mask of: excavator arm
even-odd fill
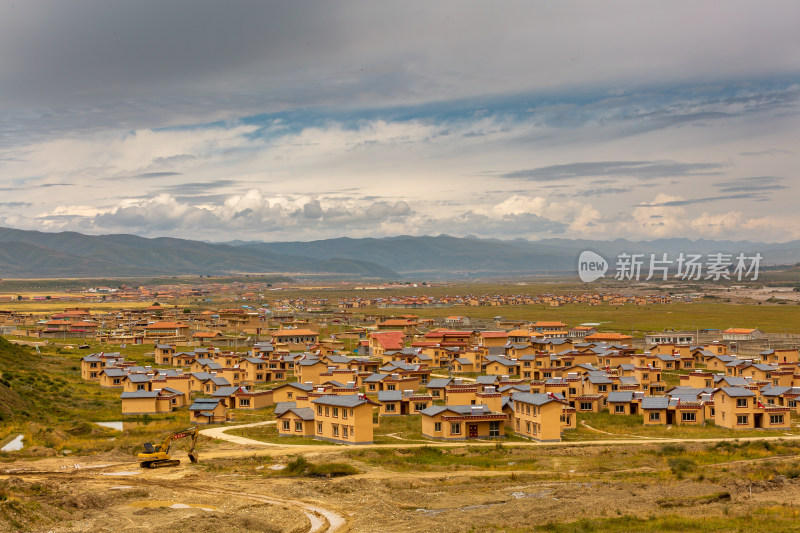
[[[199,432],[196,425],[186,430],[174,433],[165,437],[164,441],[159,445],[153,446],[150,442],[144,444],[145,452],[139,454],[140,463],[142,467],[156,468],[164,466],[177,466],[181,461],[172,459],[169,455],[171,445],[174,440],[191,437],[191,442],[188,455],[191,462],[196,464],[198,457],[195,448]]]

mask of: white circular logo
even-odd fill
[[[603,257],[596,253],[591,251],[584,251],[579,255],[578,266],[578,273],[581,281],[588,283],[596,280],[604,276],[608,269],[608,263]]]

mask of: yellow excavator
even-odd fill
[[[195,426],[185,430],[168,435],[160,445],[154,445],[150,442],[144,443],[145,452],[137,454],[142,468],[155,468],[180,465],[180,461],[176,459],[172,459],[169,454],[171,445],[174,440],[191,437],[191,443],[188,455],[191,463],[197,463],[198,457],[195,448],[198,436],[198,428]]]

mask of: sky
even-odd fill
[[[214,241],[282,241],[439,234],[493,238],[652,239],[677,237],[778,242],[800,239],[800,181],[800,2],[788,1],[539,2],[438,1],[434,2],[137,0],[133,2],[0,0],[0,226],[31,230],[171,236]]]

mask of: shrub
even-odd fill
[[[289,462],[283,472],[289,475],[303,475],[309,466],[308,461],[302,456],[298,456],[298,457]]]
[[[308,468],[308,475],[322,477],[334,477],[357,474],[358,470],[350,464],[344,463],[324,463],[326,464],[312,465]]]

